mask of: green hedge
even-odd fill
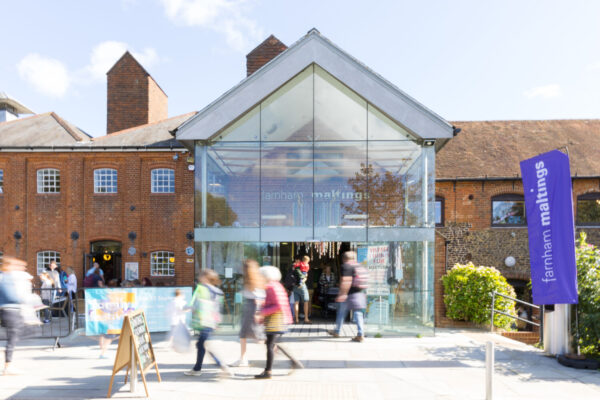
[[[579,343],[580,349],[583,354],[596,355],[600,355],[600,250],[596,247],[586,242],[586,234],[582,232],[580,237],[577,242],[576,253],[578,280],[579,304],[577,309],[579,324]]]
[[[495,268],[482,266],[476,267],[471,263],[464,265],[456,264],[442,279],[444,290],[444,301],[446,308],[446,316],[454,320],[460,320],[469,321],[480,324],[490,324],[491,310],[492,292],[495,291],[511,297],[516,297],[513,288]],[[496,300],[496,309],[515,316],[515,302],[497,295]],[[494,318],[494,326],[509,329],[514,319],[497,313]]]

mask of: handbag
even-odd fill
[[[172,334],[172,346],[173,350],[179,353],[184,353],[188,352],[190,347],[191,337],[186,325],[182,321],[173,327]]]

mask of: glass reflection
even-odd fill
[[[315,140],[366,140],[367,124],[367,102],[320,67],[315,65],[314,88],[314,100],[315,104],[314,117]]]
[[[414,138],[409,134],[408,131],[393,121],[376,108],[369,104],[368,107],[368,136],[369,140],[410,140]]]
[[[367,214],[366,210],[368,193],[366,178],[361,172],[366,164],[366,142],[354,142],[332,143],[323,142],[315,143],[314,156],[315,181],[314,188],[315,227],[358,226],[366,226]]]
[[[313,141],[313,67],[310,66],[279,89],[262,102],[260,115],[261,141]]]
[[[407,172],[416,167],[421,151],[421,147],[415,143],[410,141],[378,142],[368,142],[368,167],[360,173],[367,175],[369,192],[368,207],[368,216],[369,226],[378,227],[389,227],[415,225],[416,221],[413,208],[409,207],[409,197],[411,192],[420,190],[422,182],[418,177]]]
[[[208,147],[207,197],[207,226],[212,227],[224,226],[243,227],[259,227],[259,159],[260,151],[258,143],[227,143],[223,142]]]
[[[260,129],[260,106],[257,106],[248,112],[217,136],[216,140],[223,141],[259,141]]]
[[[312,227],[313,223],[313,160],[312,143],[296,143],[292,145],[285,143],[262,143],[261,152],[261,226],[268,227],[279,227],[283,226],[296,227]]]

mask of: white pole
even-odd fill
[[[137,375],[137,365],[135,355],[135,343],[132,336],[130,338],[131,357],[130,364],[130,392],[133,393],[136,391]]]
[[[494,353],[494,343],[489,340],[486,344],[486,400],[493,400],[493,387]]]

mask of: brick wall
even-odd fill
[[[456,263],[466,263],[470,261],[477,265],[494,266],[508,279],[528,281],[530,276],[527,227],[491,227],[492,210],[491,205],[492,197],[502,194],[523,194],[521,181],[501,181],[473,182],[466,181],[450,182],[436,182],[436,195],[444,199],[445,225],[436,229],[435,292],[436,326],[457,326],[455,322],[445,318],[445,311],[443,303],[443,290],[440,280],[441,276]],[[581,179],[575,178],[573,182],[574,207],[578,195],[600,191],[600,183],[598,179]],[[577,237],[583,229],[588,235],[588,241],[600,246],[600,228],[577,228]],[[516,260],[515,267],[506,267],[504,261],[507,256],[513,256]]]
[[[247,55],[247,76],[251,75],[282,52],[289,48],[272,34],[264,41]]]
[[[5,176],[4,193],[0,194],[0,251],[8,255],[15,255],[26,260],[30,273],[36,274],[37,251],[50,250],[61,252],[62,266],[73,266],[81,284],[84,254],[90,253],[90,243],[99,240],[114,240],[122,243],[122,272],[125,262],[138,262],[140,277],[150,276],[150,253],[159,249],[175,252],[175,279],[165,278],[170,283],[189,285],[193,283],[195,264],[186,262],[185,248],[194,243],[186,238],[186,232],[193,231],[193,172],[187,169],[186,156],[173,161],[173,152],[124,153],[119,152],[75,153],[14,153],[2,152],[0,156],[0,164]],[[150,194],[151,182],[150,171],[155,168],[175,168],[175,194]],[[118,172],[118,189],[116,194],[94,194],[93,171],[97,168],[115,168]],[[37,169],[49,167],[60,169],[61,179],[61,192],[56,194],[37,194]],[[20,231],[24,237],[18,241],[13,238],[14,231]],[[132,242],[128,237],[129,232],[136,232],[137,238]],[[79,240],[71,240],[71,232],[79,232]],[[136,254],[131,256],[126,252],[129,247],[136,248]],[[151,278],[156,281],[163,278]]]
[[[167,118],[167,96],[147,72],[130,53],[126,52],[107,74],[107,133],[117,132],[121,130],[154,122]]]

